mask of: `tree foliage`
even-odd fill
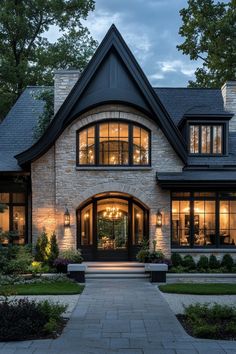
[[[58,69],[67,69],[73,67],[80,70],[84,68],[94,51],[97,45],[91,36],[87,28],[83,26],[82,21],[87,18],[89,11],[94,10],[94,0],[1,0],[0,13],[0,110],[1,114],[0,118],[3,118],[11,106],[27,85],[52,85],[53,70]],[[55,29],[59,29],[61,36],[52,44],[46,37],[47,33],[51,28]]]
[[[47,128],[53,118],[54,112],[54,92],[52,89],[48,88],[49,89],[45,89],[39,93],[38,93],[34,96],[34,100],[35,99],[44,101],[44,106],[42,114],[39,115],[36,126],[35,127],[33,133],[33,137],[35,141],[39,139],[43,134]]]
[[[226,80],[236,80],[236,0],[231,0],[227,2],[216,2],[213,0],[188,0],[188,7],[179,11],[182,18],[183,23],[179,30],[179,34],[184,38],[184,42],[176,47],[185,54],[189,55],[191,60],[196,60],[200,59],[202,62],[202,67],[197,68],[195,72],[196,81],[189,81],[189,86],[194,87],[220,87]]]

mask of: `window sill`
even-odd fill
[[[126,166],[128,167],[122,166],[87,166],[89,167],[84,166],[78,167],[77,165],[76,170],[77,171],[118,171],[149,171],[153,169],[151,166]]]
[[[219,248],[221,247],[215,248],[206,248],[208,247],[202,248],[171,248],[171,251],[177,253],[217,253],[215,252],[227,253],[231,252],[232,253],[236,253],[236,246],[229,246],[226,248]]]

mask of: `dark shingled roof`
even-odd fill
[[[22,171],[14,156],[28,148],[33,144],[33,130],[36,124],[38,117],[42,113],[44,104],[43,101],[32,98],[44,89],[43,87],[27,87],[0,125],[0,171],[4,172],[5,171],[11,172],[16,171]]]
[[[224,105],[222,95],[220,89],[211,89],[177,88],[154,88],[155,91],[163,104],[176,125],[178,125],[184,115],[192,111],[191,115],[196,113],[208,115],[214,115],[212,114],[219,115],[228,113],[224,109]]]
[[[33,128],[35,127],[37,120],[43,109],[43,102],[39,100],[35,100],[33,97],[37,92],[41,92],[46,87],[28,87],[23,93],[12,108],[4,120],[0,125],[0,171],[22,171],[14,156],[30,147],[33,143]],[[220,89],[201,89],[179,88],[155,88],[155,91],[176,125],[179,123],[185,114],[210,114],[223,115],[228,113],[224,111],[223,101]],[[191,165],[229,165],[236,165],[236,133],[229,132],[229,152],[228,156],[222,157],[189,157],[187,162]]]
[[[155,91],[176,125],[179,124],[184,115],[219,115],[230,115],[230,113],[224,110],[224,104],[220,88],[216,89],[172,88],[155,88]],[[188,156],[188,165],[214,165],[218,166],[223,165],[232,165],[236,164],[236,132],[229,132],[229,153],[227,156],[217,157],[210,157]]]

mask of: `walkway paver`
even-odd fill
[[[68,324],[60,337],[55,340],[43,340],[14,343],[0,344],[0,354],[93,354],[110,354],[114,353],[125,354],[206,354],[236,353],[236,343],[227,341],[199,340],[188,336],[180,324],[164,299],[154,285],[143,279],[121,280],[98,280],[88,281]]]

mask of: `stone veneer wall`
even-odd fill
[[[35,244],[38,236],[44,229],[52,233],[56,229],[55,208],[55,164],[54,153],[55,148],[53,146],[48,152],[35,162],[31,164],[32,195],[32,238],[33,244]]]
[[[226,110],[234,114],[234,115],[230,121],[229,122],[229,131],[231,131],[235,132],[236,130],[236,81],[228,81],[223,85],[221,89],[222,95],[224,102],[224,106]]]
[[[78,80],[80,73],[78,70],[59,70],[54,72],[54,115],[58,111],[62,104],[65,100],[73,87]]]
[[[130,194],[145,204],[150,210],[150,240],[157,239],[157,248],[161,248],[165,252],[166,256],[170,256],[170,193],[161,189],[156,182],[156,171],[181,172],[183,165],[159,127],[155,123],[132,108],[119,105],[107,105],[92,110],[81,116],[65,129],[52,148],[43,156],[36,161],[32,163],[33,217],[33,237],[34,243],[43,226],[49,232],[56,231],[60,248],[76,247],[76,210],[85,200],[99,193],[112,191]],[[140,168],[100,167],[76,168],[76,131],[86,125],[106,118],[111,119],[124,119],[140,123],[151,130],[151,152],[152,166]],[[68,208],[71,216],[71,228],[64,228],[63,221],[65,204]],[[156,213],[158,208],[161,208],[163,215],[163,225],[161,229],[156,228]]]

